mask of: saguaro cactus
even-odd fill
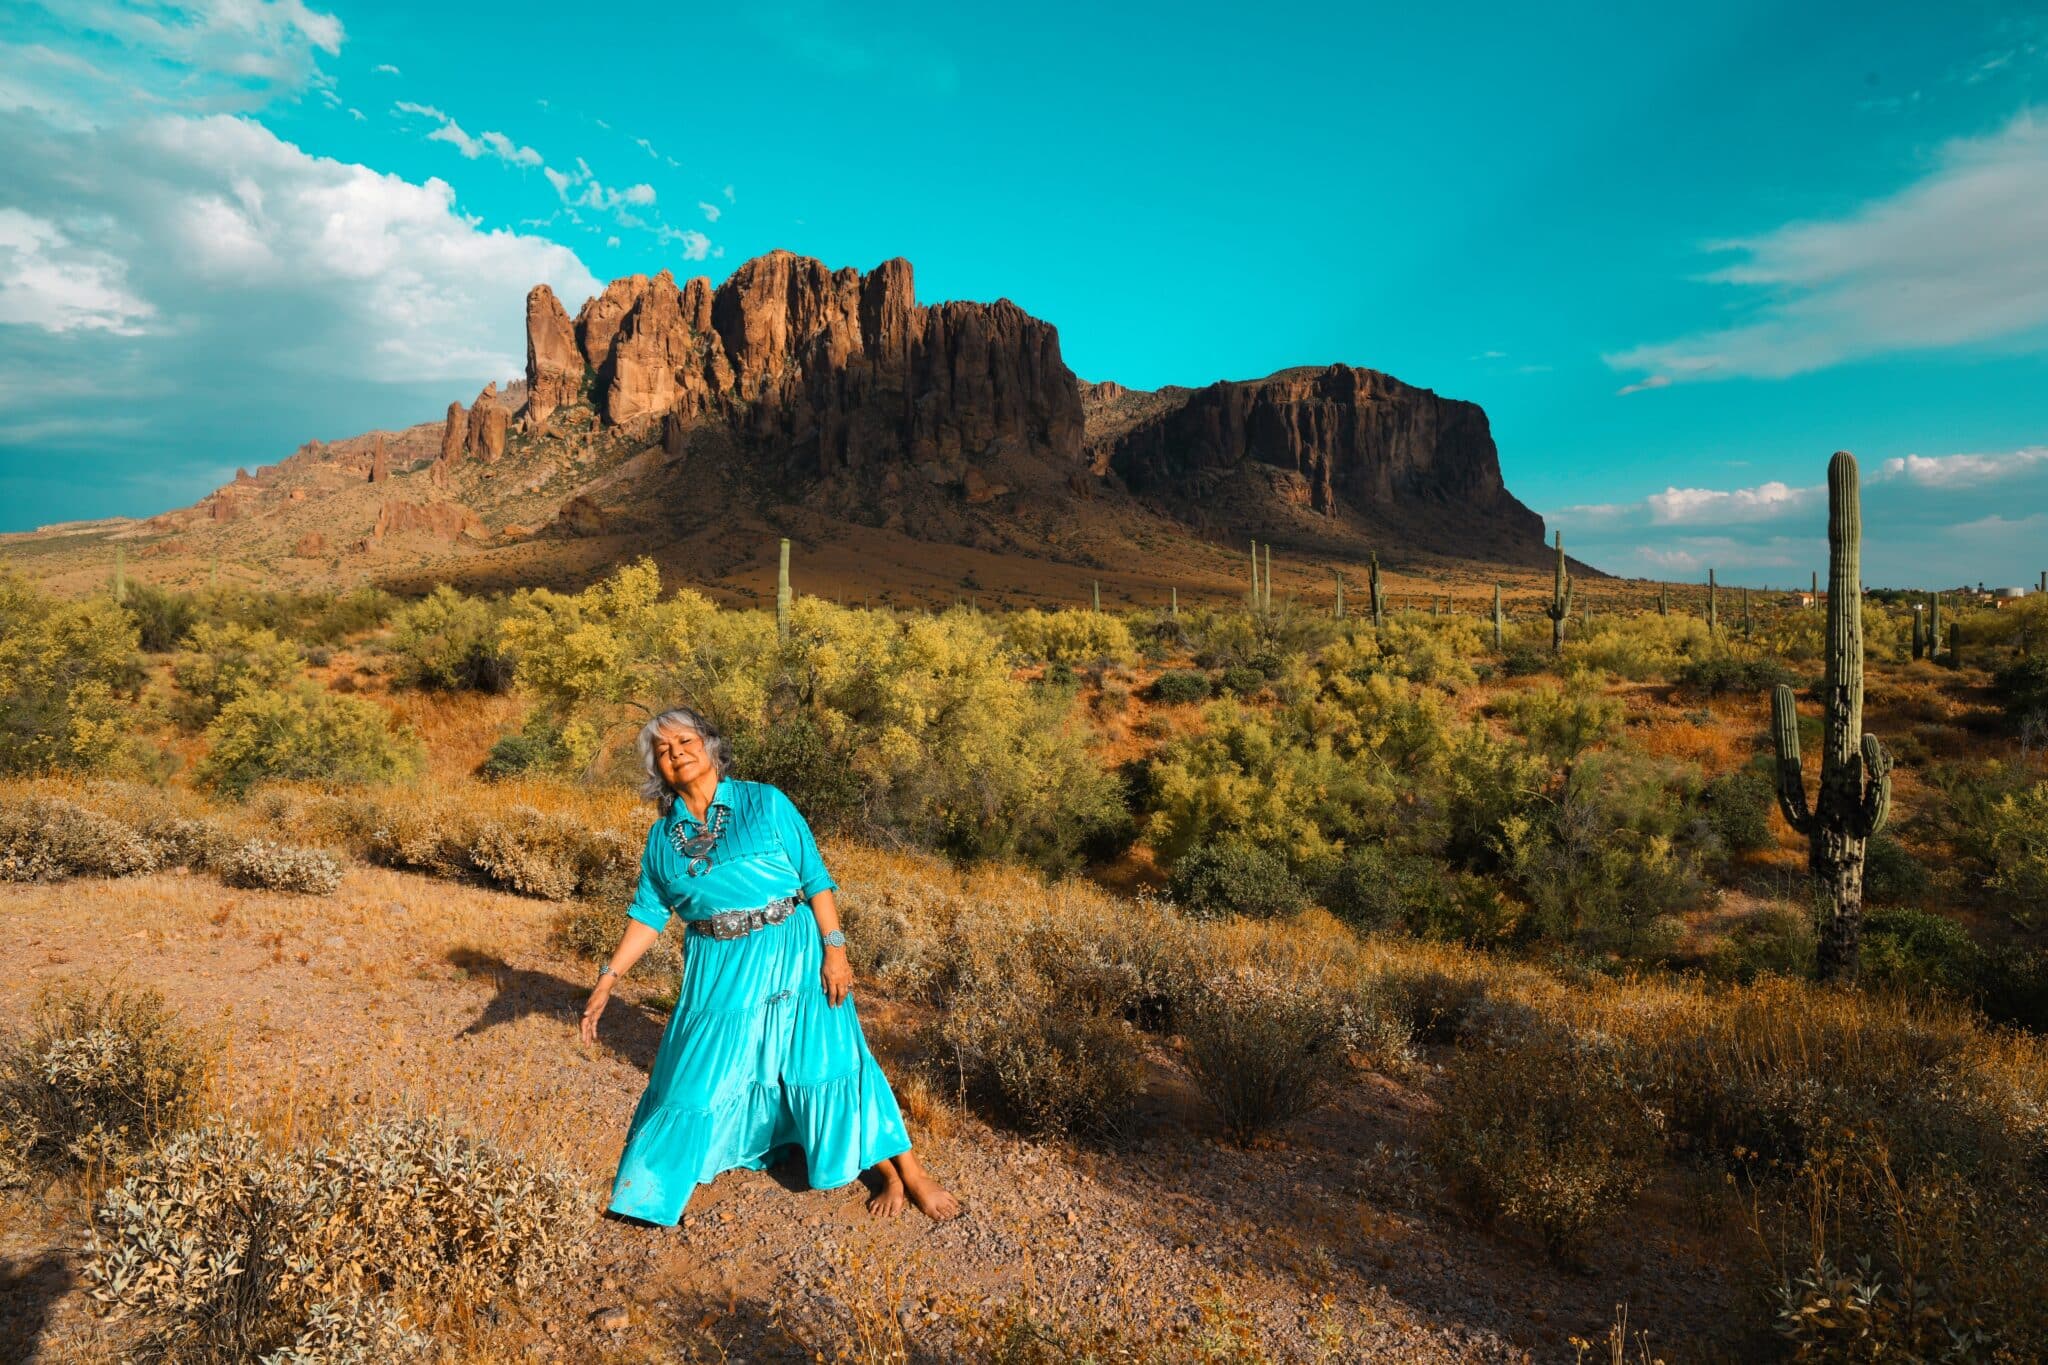
[[[1947,657],[1947,666],[1952,669],[1957,669],[1961,667],[1960,641],[1960,624],[1952,622],[1949,627]]]
[[[1560,531],[1555,533],[1555,562],[1553,598],[1544,611],[1552,622],[1553,652],[1561,652],[1564,636],[1564,626],[1571,609],[1572,585],[1562,545],[1562,535]]]
[[[1262,606],[1265,611],[1270,612],[1272,608],[1272,571],[1271,546],[1268,542],[1264,548],[1264,571],[1261,582]]]
[[[1816,967],[1823,980],[1853,979],[1858,968],[1866,840],[1883,828],[1889,807],[1891,759],[1875,736],[1862,734],[1863,664],[1860,575],[1860,513],[1857,465],[1849,452],[1837,452],[1829,466],[1830,575],[1824,680],[1824,748],[1817,796],[1809,809],[1802,776],[1795,697],[1790,686],[1778,685],[1772,699],[1777,795],[1785,819],[1809,841],[1809,866],[1824,904]]]
[[[1911,615],[1911,657],[1915,661],[1922,659],[1924,652],[1924,614],[1916,606]]]
[[[1101,612],[1099,580],[1091,580],[1092,602],[1092,609],[1097,613]]]
[[[792,598],[789,573],[790,561],[790,541],[783,537],[780,541],[776,610],[778,643],[786,644],[789,637]]]
[[[1504,650],[1504,617],[1502,591],[1502,585],[1497,581],[1495,586],[1493,604],[1493,644],[1496,651]]]
[[[1369,593],[1372,619],[1376,627],[1384,625],[1386,610],[1385,598],[1379,564],[1376,552],[1370,558],[1369,583]]]
[[[1177,585],[1170,586],[1170,608],[1172,619],[1178,621],[1179,617],[1177,595]]]
[[[1718,594],[1714,571],[1711,567],[1708,571],[1708,598],[1707,621],[1710,634],[1716,633],[1718,628]]]
[[[115,562],[113,584],[113,596],[116,603],[126,602],[125,549],[117,546],[115,552]]]
[[[1259,580],[1259,565],[1258,544],[1255,539],[1250,542],[1251,546],[1251,586],[1250,607],[1255,612],[1260,608]]]
[[[1929,614],[1928,623],[1927,654],[1929,661],[1939,661],[1941,649],[1941,600],[1939,592],[1929,593]]]
[[[1341,571],[1333,571],[1335,575],[1335,602],[1334,613],[1335,619],[1342,620],[1345,614],[1344,597],[1344,580]]]
[[[1668,616],[1668,585],[1659,584],[1658,610],[1659,616]]]
[[[1741,629],[1744,640],[1750,639],[1752,632],[1752,621],[1750,607],[1750,592],[1746,586],[1741,589],[1742,617]]]
[[[1819,593],[1817,570],[1811,571],[1810,595],[1817,597]]]

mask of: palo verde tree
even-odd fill
[[[1786,819],[1809,842],[1809,863],[1822,909],[1816,966],[1822,980],[1853,980],[1859,964],[1866,840],[1883,828],[1888,813],[1892,761],[1877,737],[1862,733],[1863,680],[1858,469],[1851,453],[1835,453],[1828,474],[1830,570],[1824,679],[1824,747],[1818,792],[1810,808],[1803,784],[1795,697],[1789,685],[1776,687],[1772,704],[1778,802]]]

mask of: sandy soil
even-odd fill
[[[22,1020],[39,990],[68,980],[113,979],[153,986],[223,1046],[215,1101],[281,1138],[310,1138],[392,1107],[446,1112],[523,1150],[554,1155],[586,1179],[593,1216],[588,1268],[522,1302],[488,1306],[455,1334],[462,1358],[802,1360],[842,1338],[857,1313],[899,1311],[913,1324],[1031,1288],[1037,1304],[1159,1325],[1192,1321],[1217,1291],[1255,1319],[1258,1337],[1278,1359],[1573,1360],[1572,1336],[1598,1340],[1621,1303],[1665,1359],[1735,1358],[1718,1336],[1743,1288],[1724,1273],[1727,1233],[1697,1189],[1663,1188],[1577,1272],[1555,1267],[1530,1243],[1473,1227],[1443,1199],[1414,1147],[1429,1106],[1426,1065],[1412,1083],[1364,1072],[1340,1101],[1251,1152],[1228,1146],[1164,1049],[1133,1137],[1109,1149],[1033,1142],[948,1109],[912,1131],[930,1167],[960,1195],[966,1214],[942,1226],[910,1213],[884,1224],[866,1217],[863,1190],[809,1191],[800,1170],[728,1174],[697,1194],[684,1227],[660,1231],[595,1216],[664,1020],[646,1001],[658,983],[631,983],[606,1017],[604,1045],[587,1053],[573,1035],[589,972],[546,944],[553,905],[373,868],[352,867],[336,895],[320,899],[227,890],[211,879],[180,874],[46,886],[0,886],[0,1025]],[[85,1194],[72,1183],[0,1205],[0,1359],[64,1361],[117,1359],[123,1330],[100,1323],[78,1283]],[[904,1043],[916,1020],[889,1001],[862,999],[871,1040],[893,1075],[907,1074]],[[605,1332],[592,1319],[623,1307],[627,1326]]]

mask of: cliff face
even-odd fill
[[[614,280],[571,319],[544,285],[529,295],[526,431],[537,436],[586,401],[597,422],[686,459],[693,432],[708,424],[775,493],[927,539],[982,544],[1028,510],[1044,528],[1090,501],[1106,511],[1135,501],[1211,532],[1273,534],[1292,524],[1304,538],[1340,544],[1412,531],[1417,544],[1456,553],[1467,530],[1474,549],[1540,547],[1542,522],[1506,492],[1484,411],[1368,370],[1340,366],[1286,370],[1264,379],[1149,392],[1078,381],[1062,360],[1056,329],[1007,302],[919,304],[909,262],[895,258],[864,274],[779,250],[747,262],[715,288],[703,277],[677,284],[669,273]]]
[[[1477,405],[1436,395],[1372,370],[1339,366],[1290,369],[1257,381],[1227,381],[1181,392],[1183,400],[1101,440],[1093,450],[1095,466],[1118,476],[1135,495],[1173,500],[1221,474],[1258,464],[1291,476],[1275,483],[1283,499],[1329,517],[1346,508],[1390,514],[1416,502],[1455,507],[1505,533],[1541,540],[1542,520],[1507,492],[1487,419]]]
[[[893,463],[960,467],[1026,452],[1074,470],[1081,466],[1082,413],[1075,378],[1061,360],[1056,330],[1007,302],[917,304],[909,262],[892,259],[864,275],[779,250],[745,263],[715,289],[699,277],[678,287],[669,273],[616,280],[579,310],[572,330],[600,420],[617,428],[668,419],[668,427],[712,415],[787,476],[824,475]],[[582,386],[559,362],[561,329],[553,296],[538,288],[528,302],[529,391],[551,400],[529,408],[528,424],[539,429]]]

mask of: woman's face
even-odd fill
[[[658,731],[654,739],[653,751],[657,770],[672,790],[681,791],[713,772],[714,768],[701,735],[683,726],[671,726]]]

